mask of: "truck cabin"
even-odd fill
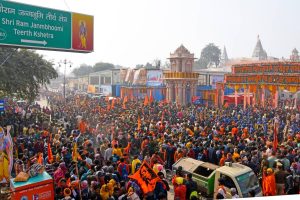
[[[184,174],[186,174],[191,173],[193,177],[193,180],[197,182],[198,187],[198,191],[203,195],[208,197],[212,197],[214,190],[214,181],[216,169],[220,167],[216,165],[209,163],[197,160],[190,158],[182,158],[173,165],[173,168],[174,174],[180,165],[182,168],[182,170]]]
[[[215,180],[217,181],[220,178],[222,178],[224,182],[224,186],[228,192],[227,191],[228,198],[231,198],[230,190],[231,188],[235,188],[238,193],[239,196],[245,198],[245,197],[249,197],[249,193],[250,191],[254,191],[255,192],[255,196],[260,196],[261,194],[261,189],[259,185],[257,177],[252,170],[248,167],[244,165],[237,163],[225,163],[225,166],[223,166],[217,169]]]
[[[250,191],[254,191],[256,196],[261,196],[261,189],[258,183],[258,180],[252,169],[244,165],[236,163],[225,163],[225,166],[220,166],[216,165],[206,162],[200,161],[190,158],[185,157],[176,162],[173,166],[174,174],[180,165],[182,168],[183,174],[191,173],[193,175],[193,179],[197,182],[199,191],[205,196],[212,197],[217,191],[218,181],[219,177],[223,179],[225,188],[226,188],[227,197],[231,199],[230,189],[235,188],[237,192],[240,197],[248,197]]]

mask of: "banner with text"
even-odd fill
[[[298,75],[290,75],[286,76],[280,75],[236,75],[225,75],[225,82],[228,84],[263,84],[282,85],[300,85],[300,76]]]
[[[260,65],[238,66],[240,65],[234,66],[231,68],[234,70],[232,70],[234,74],[238,74],[261,73],[278,73],[289,74],[300,73],[300,67],[299,63],[291,63],[287,64],[283,63],[285,64],[268,64]]]
[[[75,13],[40,7],[24,4],[8,1],[0,1],[0,45],[5,45],[38,49],[55,50],[68,51],[83,52],[93,52],[93,16]]]

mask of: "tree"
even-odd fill
[[[114,65],[110,63],[99,62],[95,64],[93,68],[94,73],[95,72],[107,70],[114,69],[115,67]]]
[[[50,83],[50,79],[57,78],[57,71],[53,68],[53,64],[45,59],[40,55],[31,50],[27,50],[23,49],[19,50],[11,48],[0,48],[0,72],[1,76],[0,81],[0,96],[11,96],[16,93],[18,97],[29,100],[29,101],[33,101],[38,94],[40,87]]]
[[[76,68],[72,71],[74,75],[78,77],[79,76],[81,76],[88,75],[88,74],[93,72],[93,67],[91,66],[86,65],[88,64],[81,64],[79,68]]]
[[[215,66],[218,66],[220,62],[221,51],[215,44],[211,43],[206,46],[206,47],[202,49],[200,58],[197,64],[202,68],[207,68],[207,66],[210,62],[211,63],[215,64]]]
[[[144,67],[147,69],[152,69],[156,67],[151,64],[152,63],[147,62]]]

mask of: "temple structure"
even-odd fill
[[[175,102],[180,105],[185,105],[191,102],[193,97],[196,96],[196,89],[198,78],[198,73],[194,72],[193,71],[194,58],[194,54],[191,54],[182,44],[173,54],[171,53],[169,58],[171,65],[171,70],[164,73],[164,78],[166,85],[166,100],[169,102]]]
[[[291,54],[290,59],[292,61],[300,61],[300,58],[298,54],[299,53],[297,49],[295,47],[292,52],[292,56]]]
[[[226,64],[229,60],[227,53],[226,47],[224,45],[224,49],[223,49],[220,61],[220,65],[223,66],[227,65]]]
[[[267,60],[268,58],[266,51],[263,49],[260,38],[259,39],[259,35],[257,38],[257,42],[252,55],[252,59],[257,60]]]

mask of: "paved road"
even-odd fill
[[[169,182],[170,191],[168,191],[168,200],[174,200],[174,189],[172,184],[170,183]]]

